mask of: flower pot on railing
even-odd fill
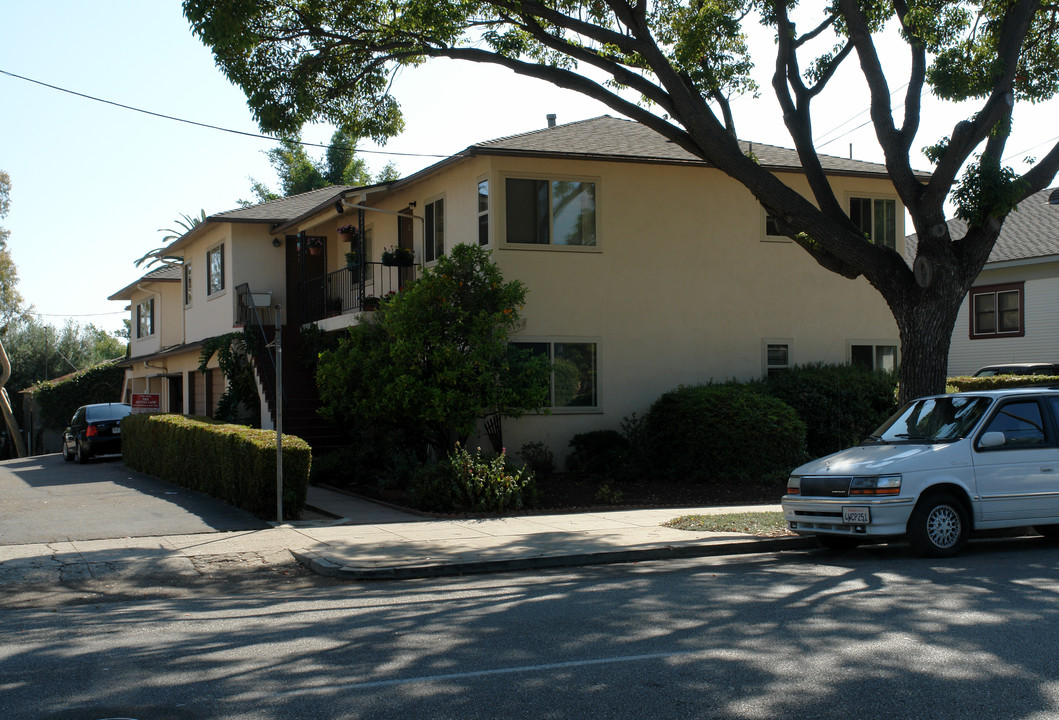
[[[411,267],[414,263],[414,254],[411,249],[400,247],[394,247],[386,250],[382,253],[382,265],[392,267]]]
[[[366,296],[363,301],[363,311],[374,311],[378,309],[380,300],[378,297],[372,296]]]

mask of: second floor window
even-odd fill
[[[185,263],[183,267],[184,303],[186,307],[192,305],[192,269],[190,263]]]
[[[153,322],[154,314],[154,298],[150,298],[142,301],[136,305],[136,335],[138,339],[152,336],[154,333],[154,326]]]
[[[425,262],[432,262],[444,255],[444,199],[440,198],[425,205],[425,229],[424,238]]]
[[[207,282],[207,295],[214,295],[223,291],[225,287],[224,250],[224,245],[221,244],[207,251],[206,260],[208,277]]]
[[[505,185],[506,219],[506,242],[516,244],[579,246],[596,246],[596,184],[592,182],[508,178]]]
[[[850,218],[867,239],[878,245],[896,250],[896,201],[892,199],[857,197],[850,197]]]
[[[484,246],[489,244],[489,180],[483,180],[478,183],[478,241],[480,246]]]

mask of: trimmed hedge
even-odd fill
[[[765,392],[792,407],[807,427],[806,443],[809,455],[814,458],[830,454],[860,443],[897,410],[896,394],[897,380],[895,374],[869,370],[846,364],[840,365],[813,364],[796,367],[786,372],[770,375],[765,384]]]
[[[1008,375],[999,375],[987,377],[955,377],[947,379],[947,392],[959,392],[1010,388],[1017,387],[1053,385],[1059,386],[1059,376],[1030,376]]]
[[[780,400],[739,385],[699,385],[680,387],[664,394],[653,404],[645,417],[642,431],[648,457],[660,478],[678,482],[747,481],[767,483],[785,479],[790,471],[806,460],[806,426],[793,409]]]
[[[122,448],[124,464],[129,468],[208,495],[245,510],[263,519],[275,519],[276,501],[276,445],[274,432],[221,423],[204,417],[134,414],[122,420]],[[298,517],[305,505],[312,451],[305,441],[294,436],[283,436],[283,504],[285,519]]]

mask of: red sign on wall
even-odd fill
[[[160,394],[156,393],[134,393],[132,396],[131,408],[133,413],[155,413],[160,412]]]

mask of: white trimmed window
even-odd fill
[[[882,342],[882,343],[866,342],[862,343],[849,343],[849,362],[853,365],[872,370],[892,372],[897,369],[897,344]]]
[[[489,244],[489,181],[488,179],[479,181],[477,194],[478,202],[478,241],[480,246],[484,246]]]
[[[774,216],[770,215],[762,206],[761,210],[762,214],[762,240],[772,242],[792,242],[791,238],[781,233],[776,222]]]
[[[191,264],[186,262],[183,266],[183,281],[184,303],[185,306],[190,306],[192,303],[192,268]]]
[[[596,210],[597,198],[597,184],[589,181],[510,178],[505,179],[505,243],[528,246],[557,246],[594,247],[597,243]]]
[[[762,351],[763,373],[765,377],[775,373],[789,371],[793,365],[791,349],[791,341],[787,339],[767,339],[762,341]]]
[[[552,409],[586,410],[599,408],[598,385],[598,345],[594,342],[552,341],[541,341],[537,342],[512,342],[515,347],[529,351],[536,355],[546,357],[551,365],[549,404]]]
[[[146,338],[154,335],[154,298],[149,298],[138,303],[136,307],[136,335],[138,339]]]
[[[208,250],[206,254],[207,280],[207,296],[213,296],[222,293],[225,288],[225,274],[224,245],[223,243]]]
[[[425,262],[432,262],[444,255],[445,247],[445,215],[444,198],[440,198],[426,204],[424,213],[425,219],[425,231],[424,240]]]
[[[896,212],[897,206],[896,200],[888,198],[858,197],[850,197],[850,218],[867,239],[878,245],[896,250],[897,220]]]

